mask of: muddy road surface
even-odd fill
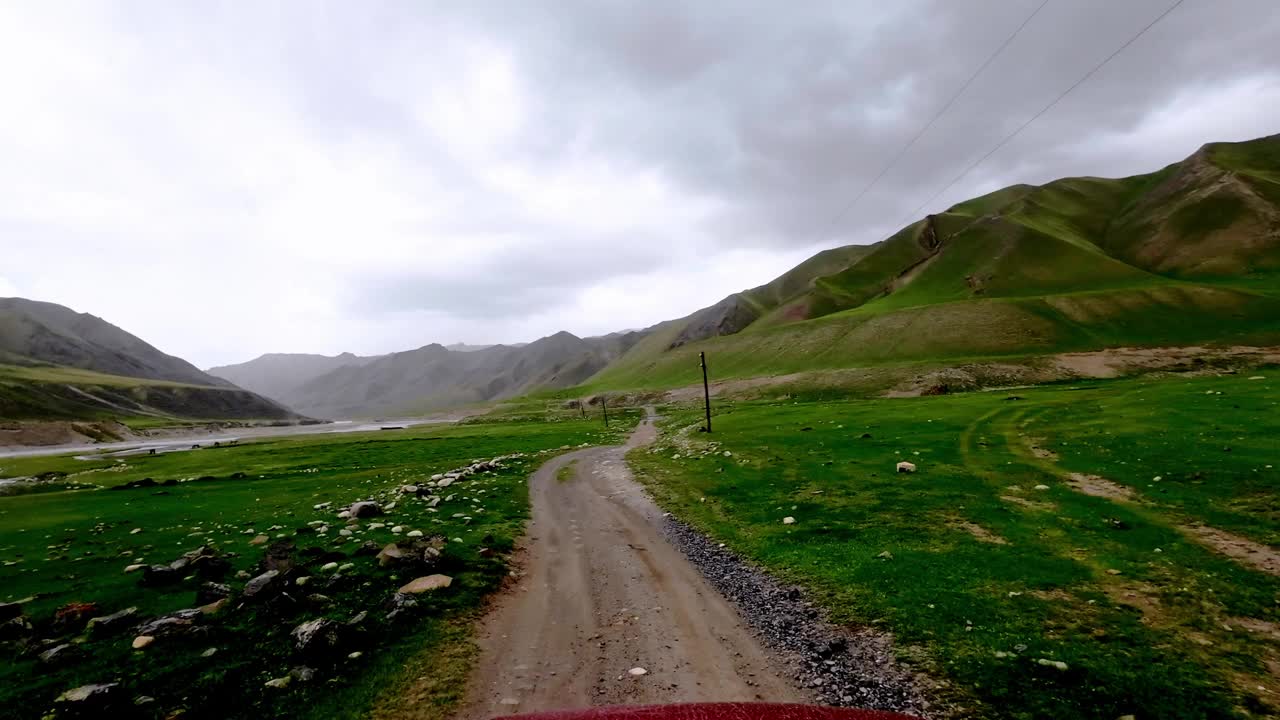
[[[544,710],[585,708],[599,705],[721,701],[805,701],[809,698],[792,687],[779,664],[758,644],[735,610],[661,534],[662,513],[643,493],[624,463],[626,450],[652,442],[656,434],[651,416],[638,427],[626,446],[581,450],[552,459],[530,478],[532,516],[517,577],[484,620],[477,641],[482,651],[460,717],[467,720]]]

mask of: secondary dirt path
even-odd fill
[[[530,481],[532,511],[521,577],[498,602],[485,621],[477,641],[482,651],[469,685],[469,697],[458,717],[478,719],[513,713],[607,705],[709,701],[803,701],[807,699],[788,682],[733,609],[659,532],[662,512],[643,493],[624,463],[626,450],[652,442],[656,435],[651,416],[640,425],[625,446],[582,450],[558,457],[541,467]],[[572,478],[558,479],[560,469],[573,462]],[[645,674],[631,675],[634,668],[644,668]]]

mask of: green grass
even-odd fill
[[[979,717],[1237,717],[1275,713],[1277,648],[1264,632],[1250,632],[1241,618],[1280,623],[1280,579],[1248,568],[1191,539],[1180,528],[1201,522],[1256,542],[1280,543],[1280,462],[1280,376],[1270,369],[1259,382],[1249,373],[1219,377],[1120,380],[906,400],[721,404],[712,437],[688,431],[699,423],[696,409],[674,411],[659,446],[630,453],[628,459],[663,507],[781,575],[808,586],[838,621],[889,629],[906,657],[950,682],[948,695]],[[1145,503],[1125,503],[1079,493],[1062,479],[1072,471],[1095,473],[1135,490]],[[732,459],[702,452],[711,439],[733,452]],[[900,459],[918,464],[916,474],[894,473]],[[1067,662],[1066,672],[1040,664],[1039,659]]]
[[[315,589],[334,598],[333,606],[300,609],[277,616],[258,610],[236,611],[213,623],[208,638],[158,642],[144,653],[130,650],[131,635],[87,642],[83,661],[52,669],[27,656],[0,666],[0,717],[38,717],[61,691],[89,682],[120,681],[131,695],[155,696],[160,715],[185,707],[187,717],[294,717],[355,718],[392,701],[382,694],[405,684],[405,666],[447,677],[465,673],[467,655],[441,646],[466,641],[464,629],[481,601],[507,574],[504,558],[521,532],[528,508],[524,477],[539,463],[539,454],[582,443],[616,442],[634,415],[620,411],[614,431],[604,431],[598,422],[561,415],[367,433],[293,437],[190,452],[85,461],[65,457],[0,460],[0,477],[30,476],[55,470],[69,474],[64,481],[108,487],[147,477],[182,480],[175,486],[126,490],[91,489],[0,497],[0,600],[32,599],[23,604],[44,637],[54,610],[72,601],[98,602],[104,614],[132,606],[152,615],[194,606],[194,585],[189,581],[167,589],[141,589],[137,574],[124,574],[125,565],[165,563],[203,544],[233,554],[234,569],[255,572],[263,549],[248,543],[257,533],[294,540],[301,550],[314,545],[356,564],[345,581]],[[453,587],[428,596],[408,624],[385,621],[384,599],[408,579],[352,553],[360,540],[384,544],[405,536],[391,533],[393,523],[458,539],[448,544],[441,571],[454,577]],[[324,670],[320,680],[281,691],[264,689],[262,684],[301,663],[290,655],[288,631],[318,613],[344,621],[363,609],[369,611],[369,627],[360,646],[366,657]],[[396,488],[473,461],[518,452],[528,454],[499,473],[459,483],[439,494],[446,497],[433,512],[420,500],[401,500],[381,530],[361,527],[351,539],[338,537],[337,509],[361,498],[387,496]],[[327,535],[294,534],[314,519],[335,524]],[[427,701],[445,708],[456,695],[442,690]],[[313,577],[323,583],[318,559],[305,562]],[[498,551],[495,557],[481,557],[482,545]],[[208,647],[220,648],[211,659],[199,656]]]
[[[0,364],[0,383],[7,380],[33,382],[132,388],[142,386],[173,387],[206,387],[192,384],[172,381],[147,379],[113,375],[83,369],[60,366],[43,365],[25,366]]]

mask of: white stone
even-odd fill
[[[323,572],[335,571],[338,567],[338,562],[328,562],[319,569]]]
[[[647,674],[648,672],[645,668],[641,667],[633,667],[628,672],[631,676],[635,677],[639,677]]]
[[[782,523],[785,525],[791,525],[796,523],[796,518],[789,516],[783,518]]]
[[[905,461],[897,462],[896,469],[897,473],[915,473],[918,467],[913,463]]]
[[[423,536],[423,532],[419,530],[414,530],[407,533],[406,536],[415,538]]]

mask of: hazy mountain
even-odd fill
[[[1017,185],[970,200],[916,222],[872,246],[840,248],[817,255],[766,286],[737,294],[679,320],[664,323],[593,380],[595,385],[636,387],[678,384],[697,381],[696,352],[707,350],[723,373],[744,376],[887,362],[1044,353],[1128,345],[1183,345],[1205,342],[1280,343],[1280,135],[1247,142],[1212,144],[1157,172],[1120,179],[1068,178],[1037,186]]]
[[[209,376],[184,360],[164,353],[149,344],[100,318],[52,303],[16,298],[0,298],[0,360],[17,364],[39,362],[97,371],[109,374],[148,379],[165,380],[211,386],[231,386],[227,381]]]
[[[624,333],[584,340],[564,331],[528,344],[515,346],[497,345],[457,352],[438,344],[373,358],[354,358],[323,373],[313,374],[301,383],[279,382],[258,387],[271,397],[310,416],[336,418],[398,415],[510,397],[539,389],[567,387],[582,382],[621,355],[641,337],[642,333]],[[287,362],[278,359],[299,357],[269,355],[239,366],[216,368],[212,371],[254,387],[250,380],[263,379]],[[307,356],[312,363],[319,356]]]
[[[283,419],[297,417],[294,413],[274,402],[205,373],[184,360],[167,354],[100,318],[51,303],[5,297],[0,300],[0,419],[133,417],[150,416],[213,419]]]
[[[288,397],[298,388],[316,378],[347,365],[360,366],[376,360],[381,356],[359,356],[345,352],[335,356],[313,354],[283,353],[269,353],[244,363],[210,368],[207,373],[231,382],[239,386],[273,398]]]

